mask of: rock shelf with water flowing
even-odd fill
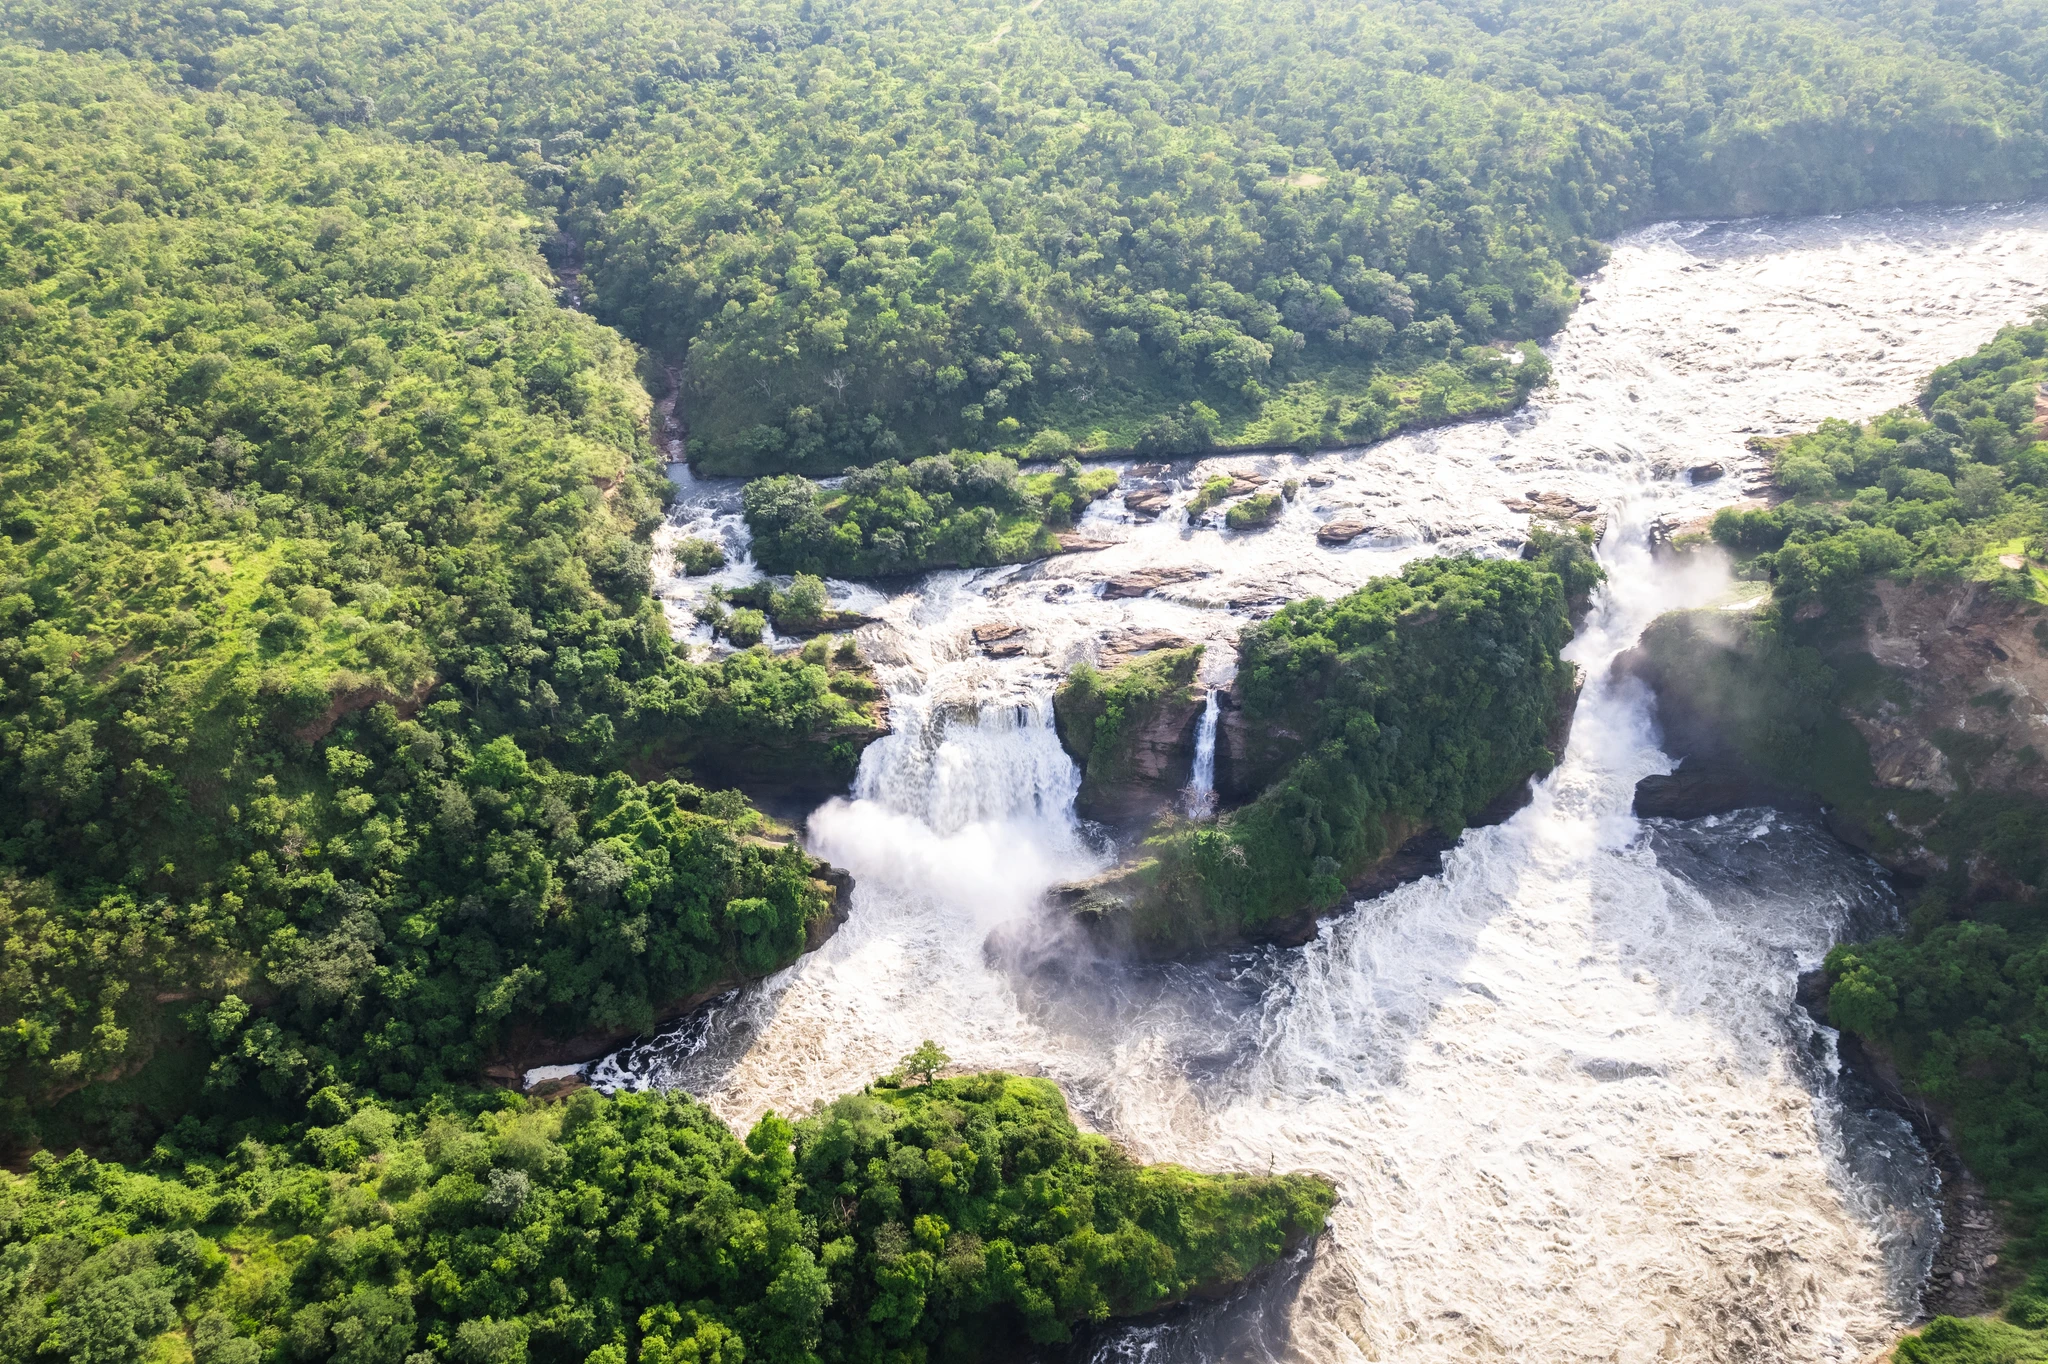
[[[929,1035],[965,1064],[1041,1073],[1062,1083],[1081,1117],[1148,1160],[1328,1172],[1342,1192],[1320,1251],[1242,1298],[1103,1339],[1106,1360],[1862,1360],[1912,1318],[1938,1230],[1930,1169],[1902,1123],[1842,1097],[1832,1037],[1795,1007],[1795,982],[1838,938],[1881,929],[1897,911],[1877,870],[1798,817],[1761,811],[1691,822],[1636,820],[1629,804],[1638,779],[1668,769],[1637,684],[1610,679],[1609,664],[1659,611],[1720,600],[1728,584],[1701,556],[1655,557],[1644,546],[1652,521],[1685,522],[1744,495],[1763,468],[1745,441],[1909,401],[1922,374],[2048,299],[2048,206],[1657,227],[1623,241],[1551,352],[1557,383],[1517,415],[1310,457],[1242,456],[1176,464],[1163,480],[1170,509],[1216,472],[1298,477],[1306,486],[1270,529],[1241,536],[1111,498],[1079,527],[1112,546],[1009,569],[931,574],[905,589],[833,584],[836,604],[879,619],[859,636],[892,700],[895,732],[867,750],[855,789],[810,815],[808,844],[858,881],[850,921],[824,948],[661,1041],[608,1061],[611,1082],[684,1086],[739,1123],[858,1087]],[[1534,506],[1605,519],[1608,583],[1569,653],[1588,678],[1567,752],[1506,824],[1469,831],[1433,875],[1326,920],[1313,942],[1188,963],[1143,966],[1095,958],[1040,909],[1045,888],[1102,870],[1114,849],[1072,812],[1079,777],[1054,735],[1049,697],[1060,676],[1134,629],[1205,643],[1200,686],[1226,684],[1238,630],[1289,599],[1344,592],[1420,553],[1514,553]],[[735,485],[688,485],[674,532],[722,537],[746,576]],[[992,619],[1017,624],[1023,647],[992,658],[972,632]],[[677,628],[688,627],[697,580],[664,587]],[[991,953],[995,932],[1041,950]]]

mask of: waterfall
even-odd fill
[[[1197,732],[1195,752],[1190,779],[1185,791],[1185,807],[1191,818],[1204,819],[1212,816],[1215,808],[1214,767],[1220,704],[1220,688],[1210,688]]]
[[[769,1107],[791,1116],[870,1081],[928,1035],[964,1064],[1046,1075],[1061,1084],[1078,1117],[1137,1157],[1218,1169],[1323,1171],[1341,1186],[1329,1234],[1308,1259],[1242,1297],[1116,1334],[1096,1357],[1163,1364],[1243,1358],[1347,1362],[1860,1360],[1914,1316],[1932,1250],[1934,1176],[1908,1130],[1842,1094],[1832,1036],[1795,1007],[1795,980],[1836,941],[1880,931],[1897,910],[1881,874],[1810,821],[1760,810],[1681,824],[1632,817],[1634,782],[1668,767],[1640,690],[1610,677],[1611,660],[1658,610],[1723,603],[1720,583],[1636,551],[1629,526],[1710,515],[1762,467],[1744,441],[1909,402],[1926,372],[2048,299],[2048,204],[1659,226],[1618,242],[1592,296],[1547,346],[1557,378],[1521,412],[1306,457],[1243,453],[1200,462],[1186,478],[1236,470],[1301,481],[1302,515],[1247,536],[1129,517],[1114,498],[1089,509],[1081,528],[1115,544],[1015,568],[943,572],[872,590],[861,640],[891,698],[895,733],[868,748],[852,791],[810,815],[806,845],[856,878],[850,918],[823,948],[614,1066],[621,1081],[684,1088],[742,1126]],[[1330,917],[1312,942],[1157,965],[1099,958],[1045,902],[1044,890],[1105,866],[1071,813],[1079,776],[1054,735],[1049,695],[1073,661],[1138,632],[1205,644],[1204,670],[1228,664],[1240,630],[1282,601],[1338,596],[1422,553],[1512,553],[1526,535],[1531,492],[1561,492],[1612,517],[1602,553],[1611,581],[1571,652],[1587,681],[1568,749],[1513,820],[1466,833],[1435,874]],[[1210,693],[1187,797],[1212,786],[1219,697]],[[1026,651],[996,660],[974,646],[972,628],[996,619],[1022,628]],[[1137,597],[1103,591],[1105,579],[1150,567],[1182,570],[1177,582]],[[1376,528],[1342,550],[1317,543],[1317,524],[1343,515]],[[1693,486],[1680,472],[1712,459],[1730,478]],[[695,580],[665,588],[684,611]],[[1023,936],[1044,951],[990,951]]]

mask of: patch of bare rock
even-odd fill
[[[1110,577],[1104,581],[1102,596],[1106,599],[1121,599],[1142,597],[1162,588],[1214,575],[1214,570],[1182,566],[1162,566],[1143,568]]]
[[[1363,519],[1343,515],[1325,523],[1317,531],[1317,541],[1327,546],[1343,546],[1372,529]]]
[[[988,656],[994,658],[1016,657],[1027,651],[1028,633],[1025,628],[1012,622],[992,622],[973,627],[972,636],[976,645]]]

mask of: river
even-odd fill
[[[835,601],[881,618],[860,637],[891,697],[896,732],[867,750],[853,792],[810,814],[808,845],[858,879],[850,920],[823,949],[649,1045],[603,1062],[601,1081],[687,1087],[737,1124],[856,1088],[929,1035],[964,1064],[1042,1073],[1062,1083],[1080,1119],[1142,1156],[1209,1168],[1322,1170],[1341,1195],[1318,1253],[1243,1298],[1097,1340],[1098,1360],[1862,1360],[1913,1317],[1939,1226],[1930,1165],[1901,1123],[1840,1096],[1832,1035],[1796,1008],[1794,983],[1836,940],[1889,925],[1897,909],[1876,869],[1801,820],[1764,811],[1685,824],[1632,818],[1636,780],[1668,768],[1637,687],[1609,682],[1608,664],[1660,610],[1726,600],[1731,585],[1706,556],[1654,559],[1642,545],[1651,519],[1685,520],[1734,499],[1761,465],[1743,441],[1907,402],[1925,373],[2048,301],[2048,204],[1654,227],[1620,241],[1567,328],[1549,344],[1556,382],[1517,414],[1310,457],[1236,456],[1174,466],[1182,501],[1205,473],[1238,468],[1308,483],[1272,529],[1242,535],[1099,504],[1080,529],[1114,545],[1019,568],[930,574],[903,591],[834,583]],[[1227,682],[1241,626],[1288,598],[1341,593],[1422,553],[1513,553],[1528,518],[1505,504],[1537,492],[1562,494],[1605,513],[1608,586],[1569,652],[1589,679],[1564,760],[1508,823],[1469,832],[1433,875],[1330,919],[1308,945],[1149,968],[1091,959],[1044,919],[1042,891],[1107,864],[1104,834],[1075,821],[1076,773],[1051,733],[1049,693],[1066,668],[1124,630],[1156,628],[1208,643],[1203,680]],[[688,476],[671,533],[712,533],[743,549],[734,486]],[[1143,566],[1203,573],[1145,598],[1103,600],[1101,580]],[[994,620],[1026,628],[1026,653],[992,660],[973,645],[971,627]],[[1341,514],[1373,527],[1343,550],[1318,546],[1315,528]],[[680,633],[706,580],[668,578],[662,589]],[[1711,461],[1727,475],[1695,487],[1683,471]]]

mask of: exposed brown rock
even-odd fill
[[[402,695],[381,683],[347,689],[334,693],[326,710],[314,720],[294,731],[294,736],[304,743],[317,743],[328,735],[341,718],[379,704],[391,703],[400,719],[408,719],[415,714],[440,679],[430,674],[417,682],[410,693]]]
[[[1105,580],[1102,596],[1106,599],[1118,599],[1140,597],[1164,587],[1214,575],[1214,570],[1181,566],[1165,566],[1141,569],[1111,577]]]
[[[1016,657],[1027,651],[1028,633],[1021,625],[1010,622],[993,622],[974,627],[971,634],[975,642],[987,656],[998,658]]]
[[[1129,491],[1123,499],[1125,508],[1135,515],[1146,518],[1155,518],[1167,510],[1170,503],[1170,494],[1164,489],[1151,488]]]
[[[1717,462],[1709,462],[1693,466],[1687,471],[1690,483],[1697,485],[1722,479],[1726,472],[1725,467]]]
[[[1167,631],[1144,629],[1128,629],[1108,637],[1100,644],[1098,666],[1106,670],[1140,655],[1157,651],[1190,647],[1193,641]]]
[[[1202,651],[1181,641],[1182,651],[1148,658],[1136,654],[1104,655],[1101,687],[1143,679],[1147,683],[1126,696],[1113,742],[1104,747],[1096,730],[1105,707],[1096,684],[1070,679],[1054,696],[1055,727],[1063,747],[1084,772],[1075,808],[1084,817],[1132,828],[1142,827],[1168,807],[1185,784],[1192,767],[1198,718],[1203,710],[1203,693],[1193,685]],[[1130,631],[1129,642],[1152,643],[1174,638],[1161,632]]]
[[[1952,584],[1929,588],[1882,579],[1875,583],[1876,606],[1864,619],[1864,642],[1871,655],[1904,681],[1914,695],[1904,707],[1886,699],[1849,717],[1866,738],[1880,784],[1947,794],[1958,785],[1947,758],[1933,742],[1936,729],[1971,735],[1984,754],[1970,762],[1969,781],[1977,789],[2011,790],[2048,798],[2048,764],[2027,760],[2026,751],[2048,752],[2048,660],[2034,631],[2044,617],[2038,608],[2004,599],[1979,583]]]
[[[1060,552],[1079,552],[1112,548],[1118,541],[1088,536],[1075,531],[1058,532],[1055,537]]]
[[[1317,531],[1317,538],[1320,543],[1330,546],[1344,545],[1371,529],[1365,521],[1356,517],[1345,516],[1336,518],[1323,524]]]

